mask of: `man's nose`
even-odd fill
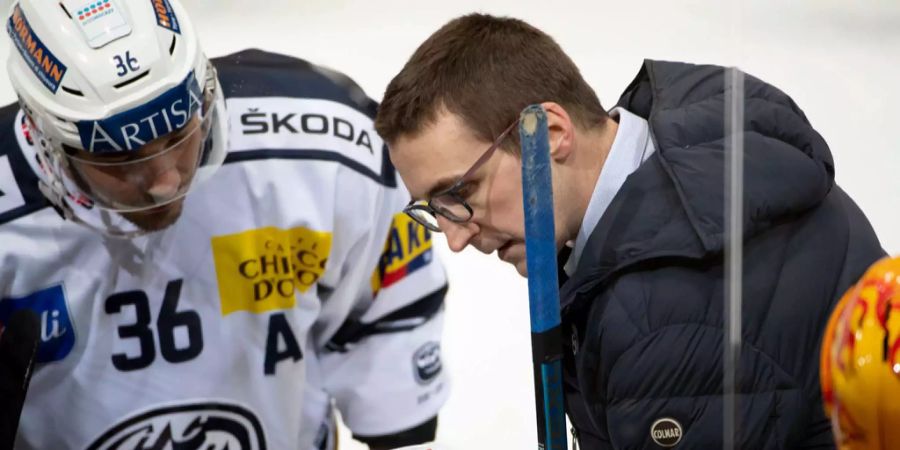
[[[171,199],[178,193],[182,178],[176,167],[170,167],[154,175],[147,192],[150,195],[157,201],[165,201]]]
[[[471,240],[478,232],[478,226],[471,222],[460,223],[454,222],[441,216],[437,216],[438,224],[446,236],[450,249],[454,252],[460,252],[469,244]]]
[[[182,183],[182,175],[177,166],[177,160],[173,154],[163,154],[140,163],[145,166],[136,171],[145,179],[140,181],[148,195],[152,196],[155,201],[160,202],[168,200],[172,198],[177,194]]]

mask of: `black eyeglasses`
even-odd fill
[[[442,232],[436,217],[439,215],[455,223],[464,223],[470,221],[473,215],[472,208],[460,193],[465,184],[477,170],[481,166],[488,160],[509,134],[519,124],[517,119],[499,135],[492,144],[476,162],[471,166],[469,170],[456,181],[452,186],[435,194],[428,200],[413,201],[404,208],[404,212],[416,221],[431,231],[436,232]]]

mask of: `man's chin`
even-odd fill
[[[527,261],[525,258],[517,259],[519,258],[504,259],[500,259],[505,263],[512,265],[521,276],[527,278],[528,274],[527,267]]]
[[[122,213],[122,216],[142,230],[150,232],[160,231],[167,228],[175,223],[180,216],[183,209],[183,198],[160,207],[142,211]]]
[[[528,276],[527,265],[527,261],[525,260],[520,260],[520,261],[513,263],[512,263],[516,269],[519,274],[523,277],[527,278]]]
[[[513,265],[520,275],[527,278],[527,260],[525,256],[525,243],[512,242],[503,246],[497,250],[497,257],[504,262]]]

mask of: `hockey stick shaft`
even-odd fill
[[[549,147],[549,139],[546,113],[540,105],[531,105],[521,113],[519,125],[521,141],[523,199],[525,218],[526,250],[532,342],[539,448],[545,450],[562,450],[566,448],[565,414],[563,400],[561,367],[562,353],[557,269]]]
[[[4,325],[3,330],[0,334],[0,449],[13,448],[17,432],[20,416],[22,412],[40,340],[40,323],[38,317],[32,310],[22,309],[12,314]]]

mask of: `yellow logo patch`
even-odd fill
[[[398,282],[411,273],[429,264],[433,258],[431,234],[428,230],[404,213],[395,214],[378,267],[371,280],[372,290],[377,293],[380,289],[388,287]]]
[[[211,241],[218,283],[222,315],[242,310],[257,313],[274,310],[291,308],[296,304],[295,291],[306,292],[323,275],[331,246],[332,234],[299,227],[285,230],[274,227],[267,227],[229,235],[213,237]]]

